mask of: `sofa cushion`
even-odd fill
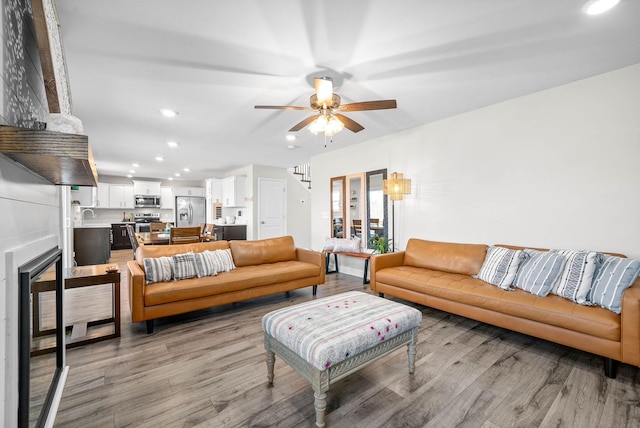
[[[640,273],[640,261],[632,259],[624,258],[613,256],[606,256],[602,264],[597,270],[594,277],[592,286],[587,296],[588,301],[619,314],[621,313],[622,296],[625,290],[632,285]]]
[[[187,278],[191,278],[196,276],[196,268],[194,254],[193,252],[186,252],[188,253],[179,254],[172,256],[172,263],[173,279],[178,280]]]
[[[172,269],[172,263],[173,261],[171,257],[158,257],[156,258],[145,258],[143,264],[144,262],[146,284],[150,284],[163,281],[169,281],[173,278]]]
[[[483,244],[467,244],[440,242],[430,241],[412,238],[408,241],[404,258],[404,265],[424,268],[438,270],[446,272],[470,275],[476,275],[480,270],[485,259],[487,246]]]
[[[566,257],[566,264],[559,279],[553,287],[551,291],[552,293],[566,298],[579,304],[587,304],[586,297],[591,288],[594,274],[598,265],[602,263],[603,255],[599,253],[591,251],[569,250],[550,250],[559,253]]]
[[[563,269],[567,259],[561,254],[554,252],[525,249],[528,258],[522,262],[516,276],[514,283],[515,287],[519,288],[539,296],[545,296],[549,294],[553,286],[558,279]]]
[[[527,257],[524,251],[507,249],[507,248],[491,246],[487,248],[487,254],[484,262],[478,274],[478,278],[486,282],[500,287],[506,289],[510,288],[515,278],[519,266],[522,260]]]
[[[406,266],[397,266],[376,271],[376,282],[413,291],[425,297],[420,303],[428,306],[430,296],[457,302],[575,331],[613,341],[621,341],[620,316],[606,309],[576,304],[567,299],[551,294],[543,298],[519,289],[507,291],[468,276]]]
[[[289,236],[251,241],[234,240],[229,242],[234,263],[238,267],[294,260],[296,259],[296,252],[293,237]]]
[[[185,300],[201,298],[224,293],[244,290],[250,295],[253,288],[288,282],[311,277],[317,277],[321,272],[320,266],[314,264],[297,261],[287,261],[269,264],[239,267],[229,272],[220,272],[215,276],[185,279],[177,281],[158,282],[145,287],[145,293],[144,300],[145,306],[151,306]]]

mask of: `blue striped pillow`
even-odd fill
[[[510,288],[516,276],[518,268],[521,263],[527,256],[522,250],[513,250],[502,247],[489,246],[487,249],[487,254],[477,277],[483,281],[500,287],[506,290]]]
[[[196,275],[196,269],[194,253],[189,251],[188,253],[178,254],[172,256],[173,268],[173,279],[178,280],[195,277]]]
[[[144,258],[143,261],[145,272],[145,276],[146,284],[150,284],[163,281],[170,281],[172,278],[172,257],[160,257],[158,258]]]
[[[602,262],[603,254],[591,251],[569,250],[550,250],[564,255],[567,259],[564,269],[559,279],[550,292],[568,299],[579,304],[589,304],[586,299],[587,294],[591,288],[594,275],[597,268]]]
[[[198,277],[211,276],[215,276],[217,273],[217,262],[213,255],[211,251],[205,251],[203,252],[194,254],[195,260],[196,271]]]
[[[621,312],[622,296],[625,290],[632,285],[640,273],[640,261],[632,259],[624,258],[613,256],[605,256],[605,260],[597,270],[594,276],[592,286],[587,296],[587,301],[620,314]]]
[[[522,262],[515,278],[514,285],[519,288],[539,296],[547,296],[563,270],[566,259],[562,254],[554,252],[548,252],[529,249],[524,249],[525,253],[530,257]]]

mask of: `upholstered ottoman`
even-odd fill
[[[326,393],[332,383],[356,371],[365,365],[395,350],[403,345],[408,345],[409,373],[414,373],[417,333],[423,315],[417,309],[365,293],[353,291],[304,303],[267,313],[262,320],[266,352],[269,386],[273,385],[275,356],[276,354],[303,376],[311,383],[315,396],[316,425],[323,428],[326,406]]]

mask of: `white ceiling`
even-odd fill
[[[392,133],[499,102],[640,62],[640,0],[622,0],[616,8],[600,16],[589,16],[580,11],[587,0],[350,0],[303,1],[212,0],[56,0],[70,83],[74,115],[82,120],[96,160],[99,175],[126,176],[133,162],[141,163],[133,177],[166,179],[176,172],[183,172],[179,180],[202,180],[248,164],[288,167],[307,161],[311,156]],[[343,103],[396,98],[398,109],[346,114],[366,128],[356,135],[345,129],[328,142],[304,129],[297,132],[296,149],[288,149],[287,130],[310,114],[304,111],[254,110],[256,104],[307,106],[314,89],[308,77],[332,75]],[[180,111],[175,119],[165,119],[158,111],[165,106]],[[165,143],[171,139],[180,142],[179,149],[170,149]],[[166,157],[164,163],[153,160],[156,154]]]

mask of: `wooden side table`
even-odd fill
[[[364,259],[363,285],[371,283],[368,277],[369,263],[370,258],[374,254],[366,252],[338,252],[329,250],[325,250],[326,255],[325,272],[326,274],[335,273],[339,273],[338,257],[336,256],[340,255],[357,258]],[[329,267],[330,257],[332,253],[334,256],[334,263],[335,267],[333,271],[329,271]]]
[[[119,270],[114,272],[106,272],[107,268],[113,266],[108,264],[78,266],[65,269],[63,275],[66,289],[71,289],[112,283],[112,317],[86,322],[87,328],[92,326],[114,323],[113,333],[104,335],[80,338],[76,340],[67,341],[66,345],[67,349],[85,345],[108,339],[120,337],[121,331],[120,286],[121,274]],[[55,333],[55,329],[40,330],[40,302],[39,293],[55,290],[55,276],[46,271],[39,280],[32,285],[32,310],[33,338],[51,335]],[[48,347],[31,351],[32,356],[53,352],[56,347]]]

